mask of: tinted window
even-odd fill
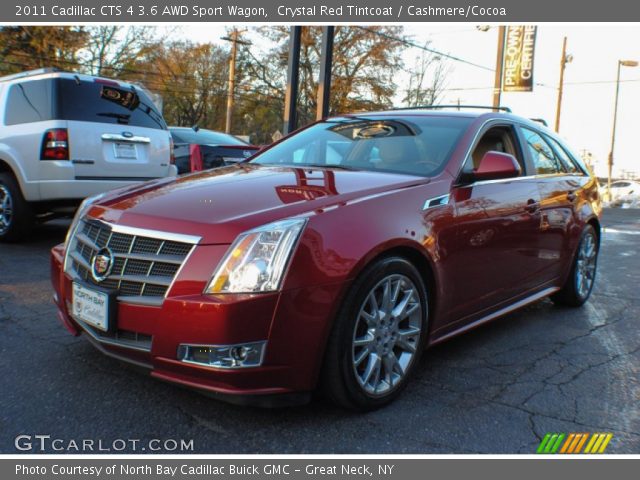
[[[52,119],[54,115],[53,88],[53,80],[33,80],[15,84],[10,87],[7,98],[7,103],[5,117],[5,125],[11,125],[43,121]]]
[[[564,149],[557,141],[550,137],[546,136],[544,137],[554,149],[556,155],[560,160],[565,168],[566,171],[572,173],[582,173],[582,171],[574,162]]]
[[[524,127],[522,130],[526,144],[532,158],[537,174],[552,174],[565,172],[563,164],[546,141],[537,133]]]
[[[459,139],[471,123],[473,119],[462,117],[401,117],[392,119],[388,117],[344,118],[323,122],[306,129],[259,155],[251,162],[265,164],[316,165],[323,166],[338,165],[342,167],[364,170],[375,170],[426,176],[433,175],[444,168]]]
[[[112,92],[119,89],[130,93],[131,89],[124,87],[114,87],[96,82],[77,82],[71,79],[57,79],[58,95],[58,119],[118,124],[125,125],[158,129],[167,129],[162,117],[146,94],[140,89],[134,89],[133,91],[137,97],[136,101],[130,103],[130,107],[121,104],[105,95],[105,91]]]
[[[192,129],[171,129],[171,134],[175,143],[185,143],[203,145],[211,144],[218,145],[247,145],[247,143],[234,136],[209,130],[198,130],[197,132]]]

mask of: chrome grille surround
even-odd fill
[[[85,217],[79,221],[70,237],[65,256],[64,271],[74,279],[79,279],[89,285],[94,285],[117,291],[117,299],[121,302],[152,306],[161,305],[174,280],[201,237],[138,228],[106,223],[100,220]],[[91,261],[96,252],[107,246],[113,254],[113,265],[111,273],[105,280],[98,282],[91,275]]]

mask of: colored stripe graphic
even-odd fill
[[[563,433],[547,433],[543,438],[537,450],[537,454],[577,454],[581,453],[590,454],[600,454],[604,453],[613,436],[613,433],[571,433],[567,434]],[[586,447],[583,451],[583,449],[586,443]]]

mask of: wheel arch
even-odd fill
[[[592,226],[594,229],[596,233],[598,244],[599,247],[601,243],[601,225],[599,220],[597,216],[593,216],[588,219],[586,223]]]

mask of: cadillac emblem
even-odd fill
[[[113,255],[110,249],[105,247],[99,250],[93,257],[91,263],[91,275],[96,282],[103,282],[110,274],[114,265]]]

